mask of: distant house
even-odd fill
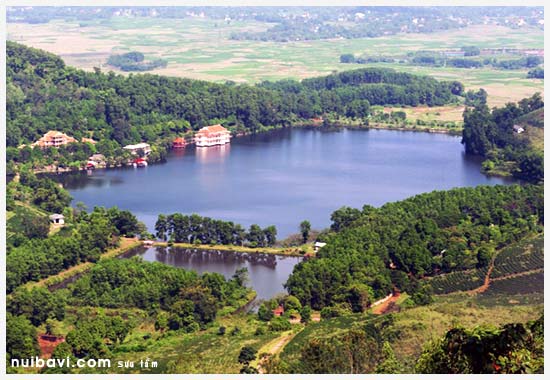
[[[314,245],[314,252],[318,252],[322,247],[326,246],[327,243],[321,242],[315,242]]]
[[[187,143],[186,139],[182,137],[177,137],[179,138],[174,139],[172,144],[172,148],[174,149],[178,149],[185,148],[187,144]]]
[[[518,125],[514,125],[513,128],[515,133],[520,134],[524,132],[525,130],[524,128]]]
[[[284,313],[284,307],[281,305],[278,306],[278,307],[272,310],[275,317],[276,316],[282,316]]]
[[[91,138],[87,138],[83,137],[81,140],[82,143],[90,143],[95,145],[96,143],[96,141]]]
[[[206,147],[218,145],[222,145],[226,144],[230,142],[231,135],[229,131],[221,125],[217,124],[218,125],[214,125],[201,128],[195,135],[195,142],[197,147]]]
[[[64,225],[64,216],[61,214],[53,214],[49,216],[49,220],[54,224],[59,225]]]
[[[57,147],[78,141],[76,139],[61,132],[57,131],[49,131],[37,141],[30,146],[34,147],[37,146],[40,148]]]
[[[137,155],[139,151],[142,151],[145,156],[149,155],[151,152],[151,148],[149,144],[145,143],[137,143],[139,144],[128,145],[123,147],[123,149],[130,151],[133,155]]]
[[[88,158],[88,160],[93,161],[100,163],[102,163],[106,160],[104,155],[102,154],[94,154]]]

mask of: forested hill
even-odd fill
[[[483,96],[472,108],[467,109],[464,114],[463,142],[467,153],[480,155],[486,159],[482,168],[489,173],[496,174],[512,175],[517,178],[530,182],[539,183],[544,181],[544,154],[543,150],[544,104],[540,94],[536,93],[532,97],[521,100],[518,104],[510,103],[501,108],[489,109]]]
[[[256,85],[217,84],[203,81],[144,74],[124,76],[112,73],[88,72],[66,66],[60,58],[46,52],[7,41],[7,146],[14,147],[36,140],[48,130],[59,130],[77,138],[90,137],[99,142],[109,141],[121,145],[143,141],[153,142],[160,138],[169,137],[213,123],[222,123],[233,131],[257,131],[262,129],[289,125],[296,121],[331,112],[336,114],[362,118],[368,116],[370,104],[429,105],[440,105],[454,101],[462,91],[462,84],[455,82],[440,82],[430,77],[401,74],[385,69],[366,69],[299,82],[286,81]]]
[[[486,268],[496,250],[514,242],[531,233],[542,230],[543,218],[543,186],[515,186],[483,186],[440,191],[418,195],[400,202],[389,203],[379,208],[364,206],[362,210],[345,207],[334,212],[331,217],[333,222],[330,232],[319,238],[328,244],[319,251],[317,259],[305,261],[296,266],[286,284],[287,290],[304,304],[320,310],[325,307],[350,307],[354,311],[361,311],[374,300],[382,298],[395,288],[410,293],[414,301],[422,303],[430,292],[429,288],[420,286],[417,280],[427,275],[476,268]]]

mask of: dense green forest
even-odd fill
[[[529,137],[529,129],[543,129],[537,120],[544,111],[544,103],[539,93],[522,100],[518,104],[510,103],[501,108],[490,110],[486,103],[486,97],[482,95],[472,103],[473,107],[465,109],[464,116],[463,142],[467,153],[479,155],[486,159],[482,166],[489,171],[509,163],[503,171],[525,181],[536,183],[544,182],[544,166],[543,151],[534,147]],[[517,130],[521,127],[525,131]]]
[[[223,275],[216,273],[206,273],[199,276],[196,272],[170,266],[165,264],[145,262],[138,258],[124,260],[116,259],[102,261],[70,286],[69,302],[74,305],[85,306],[99,306],[112,308],[125,307],[134,307],[159,313],[157,322],[160,328],[177,330],[183,328],[189,331],[194,331],[215,320],[217,311],[225,306],[238,306],[245,297],[249,290],[245,288],[246,272],[238,271],[231,280],[226,280]],[[163,309],[167,313],[160,313]]]
[[[226,306],[234,309],[241,306],[250,290],[244,287],[247,273],[240,271],[230,281],[216,273],[206,273],[200,276],[195,272],[173,267],[158,263],[148,263],[136,258],[124,260],[116,259],[105,260],[99,263],[66,290],[53,293],[43,288],[35,288],[31,290],[19,289],[10,295],[7,305],[9,325],[16,324],[10,335],[8,346],[8,356],[19,357],[24,352],[35,352],[36,332],[35,327],[64,320],[67,307],[78,307],[85,311],[87,307],[124,308],[138,308],[146,311],[156,319],[155,327],[159,330],[181,330],[188,333],[205,328],[214,321],[218,312]],[[54,357],[59,357],[60,352],[79,358],[102,358],[110,356],[110,350],[120,344],[135,325],[126,317],[100,315],[96,316],[82,315],[77,321],[74,327],[66,336],[66,344],[59,345],[54,352]]]
[[[328,244],[320,250],[316,260],[309,260],[296,265],[285,286],[289,293],[297,297],[303,305],[308,305],[317,310],[329,307],[362,311],[376,299],[383,298],[395,288],[409,292],[417,303],[429,302],[430,287],[418,284],[417,279],[427,275],[487,266],[495,250],[520,239],[528,234],[542,229],[543,217],[543,197],[542,186],[525,185],[487,187],[463,188],[418,195],[403,201],[386,204],[379,208],[364,206],[362,210],[345,207],[334,212],[331,217],[333,223],[329,232],[318,237]]]
[[[389,69],[369,68],[301,81],[266,82],[256,85],[218,84],[188,79],[164,77],[149,74],[124,76],[96,71],[92,73],[65,66],[60,58],[48,53],[7,41],[7,146],[8,172],[15,172],[15,165],[27,163],[40,167],[55,162],[67,165],[81,163],[89,153],[100,153],[109,158],[124,157],[121,146],[142,141],[159,144],[153,147],[152,158],[161,159],[172,138],[214,123],[222,123],[232,131],[252,133],[271,128],[288,126],[297,121],[304,120],[327,113],[363,119],[370,114],[370,105],[441,105],[458,100],[456,96],[462,94],[463,86],[457,82],[438,81],[430,77],[399,73]],[[35,141],[49,130],[59,130],[79,139],[84,137],[93,138],[98,144],[71,144],[65,147],[46,149],[42,151],[18,146]]]

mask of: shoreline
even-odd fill
[[[213,245],[203,244],[181,243],[176,243],[170,244],[166,242],[155,242],[152,246],[169,248],[173,247],[178,248],[203,250],[212,251],[223,251],[256,254],[265,254],[285,256],[296,257],[304,257],[308,253],[314,254],[313,252],[305,251],[300,247],[279,248],[273,247],[262,247],[254,248],[241,246],[227,245]],[[310,254],[308,257],[312,257]]]
[[[341,123],[331,123],[324,128],[321,123],[313,123],[304,121],[293,124],[288,127],[277,127],[268,129],[264,131],[257,132],[256,135],[260,135],[287,128],[291,129],[295,128],[300,129],[325,130],[325,131],[345,129],[356,130],[362,130],[367,131],[371,129],[382,130],[411,132],[432,133],[443,134],[453,136],[460,136],[462,129],[453,130],[447,128],[418,126],[408,127],[401,127],[382,124],[374,124],[366,126],[361,124]],[[48,169],[44,168],[37,169],[33,169],[33,174],[58,174],[82,172],[90,170],[85,168],[62,168],[57,167]],[[97,169],[106,170],[128,167],[132,165],[120,165],[98,167]],[[231,138],[236,139],[242,137],[246,137],[254,135],[253,133],[241,133]],[[163,160],[149,162],[153,165],[164,161]],[[171,151],[176,149],[171,149]]]

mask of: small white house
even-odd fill
[[[53,214],[49,216],[49,220],[54,224],[59,225],[64,225],[64,216],[61,214]]]
[[[518,125],[514,125],[513,128],[515,133],[520,134],[524,132],[525,130],[524,128]]]

